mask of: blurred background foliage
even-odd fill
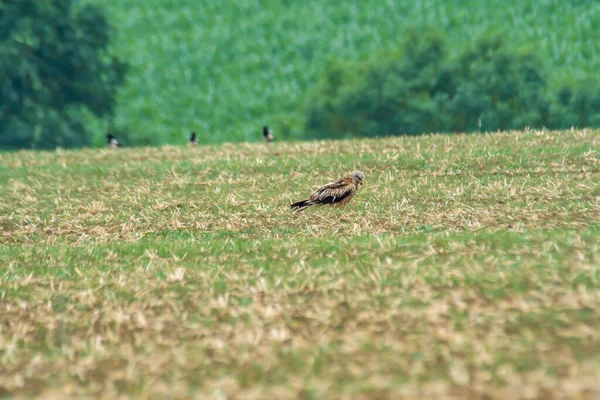
[[[599,125],[600,90],[595,77],[600,67],[600,2],[551,0],[479,0],[349,1],[207,0],[124,0],[119,2],[50,0],[0,0],[0,78],[2,94],[0,106],[0,145],[4,148],[103,145],[106,131],[116,132],[126,145],[184,144],[190,131],[195,130],[201,143],[261,140],[261,127],[266,124],[273,128],[278,139],[296,139],[467,131],[471,132],[528,127],[568,128]],[[41,25],[48,27],[40,38],[25,46],[20,37],[39,34],[27,27]],[[54,54],[51,61],[27,57],[33,45]],[[54,72],[43,72],[55,61]],[[112,36],[107,20],[117,33]]]
[[[117,89],[124,79],[128,65],[107,53],[110,37],[110,28],[102,10],[96,6],[86,5],[75,11],[72,0],[0,0],[0,148],[54,148],[58,146],[68,147],[90,145],[93,133],[87,129],[87,120],[98,119],[112,115],[115,109]]]
[[[473,44],[452,53],[443,35],[432,29],[424,30],[420,29],[407,33],[404,46],[397,52],[387,53],[367,62],[349,65],[339,60],[330,61],[323,76],[311,94],[306,121],[307,132],[313,137],[383,136],[404,134],[411,135],[432,132],[483,132],[529,128],[565,129],[572,126],[579,127],[599,126],[600,85],[592,79],[555,88],[549,84],[548,74],[541,59],[531,52],[516,51],[506,44],[499,34],[482,37]]]

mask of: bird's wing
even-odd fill
[[[339,201],[352,193],[356,188],[353,179],[348,177],[325,185],[313,193],[309,199],[322,204],[330,204]]]

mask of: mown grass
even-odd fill
[[[591,1],[533,0],[461,0],[389,1],[385,2],[349,1],[344,2],[249,0],[243,1],[130,0],[115,2],[83,0],[104,6],[118,33],[112,51],[133,65],[127,83],[120,94],[116,122],[132,136],[126,144],[184,144],[191,130],[196,130],[202,143],[260,141],[262,124],[271,125],[278,137],[303,137],[304,106],[309,93],[324,72],[326,59],[333,56],[350,61],[362,60],[383,51],[399,48],[408,28],[428,29],[434,27],[446,33],[452,46],[450,53],[459,54],[477,38],[495,32],[506,38],[515,48],[536,53],[544,62],[551,84],[561,86],[576,78],[595,77],[600,65],[600,3]],[[105,132],[98,129],[97,145],[103,145]]]
[[[218,397],[222,398],[597,398],[600,394],[600,241],[600,131],[545,132],[532,131],[487,135],[465,135],[301,143],[242,144],[192,148],[175,147],[47,152],[0,153],[2,192],[0,199],[0,395],[11,397],[78,397],[99,395],[144,398]],[[345,209],[319,208],[292,215],[287,207],[320,185],[359,167],[366,173],[367,183]]]

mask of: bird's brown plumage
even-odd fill
[[[354,171],[353,173],[337,181],[329,183],[316,190],[308,199],[293,204],[289,207],[296,211],[300,211],[313,205],[332,205],[336,207],[344,207],[354,196],[358,189],[358,185],[361,184],[364,179],[364,174],[360,171]]]

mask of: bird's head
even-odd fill
[[[363,172],[361,171],[355,171],[350,174],[350,176],[353,178],[357,185],[358,184],[363,184],[364,179],[365,177]]]

